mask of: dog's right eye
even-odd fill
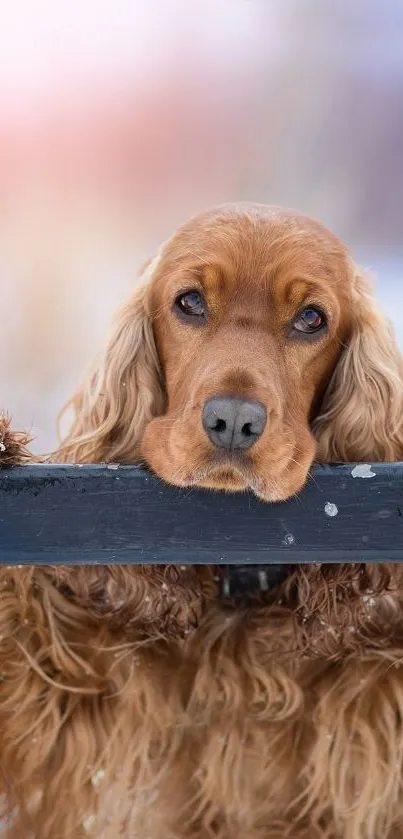
[[[206,309],[203,297],[201,293],[194,290],[192,290],[181,294],[175,299],[175,308],[177,312],[181,317],[192,318],[197,318],[204,319],[206,314]]]

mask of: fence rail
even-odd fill
[[[393,464],[349,464],[316,467],[308,484],[299,496],[284,503],[266,504],[247,494],[228,494],[197,490],[181,490],[165,485],[147,472],[134,467],[109,465],[39,465],[0,470],[0,564],[43,564],[152,563],[265,564],[327,562],[403,562],[403,463]]]

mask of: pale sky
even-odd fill
[[[266,0],[78,0],[5,0],[2,5],[0,39],[0,93],[7,108],[12,108],[16,113],[39,103],[47,93],[72,84],[92,82],[96,84],[130,79],[140,84],[160,73],[167,61],[182,53],[186,54],[187,42],[191,41],[191,58],[221,65],[236,64],[241,67],[260,60],[270,51],[278,49],[280,37],[277,2],[266,5]]]

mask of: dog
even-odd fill
[[[403,577],[399,564],[299,566],[268,593],[223,604],[214,568],[206,566],[1,567],[0,572],[0,723],[4,839],[80,839],[284,839],[400,839],[403,832]],[[317,221],[278,207],[245,204],[220,206],[191,219],[176,232],[144,270],[143,283],[117,315],[101,354],[68,406],[75,411],[71,429],[52,459],[58,462],[111,462],[142,464],[174,486],[251,493],[268,502],[283,501],[302,490],[314,462],[357,461],[397,461],[403,457],[403,363],[391,328],[372,293],[370,284],[341,241]],[[27,462],[26,442],[6,426],[0,462]]]

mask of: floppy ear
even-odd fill
[[[379,305],[373,298],[370,283],[365,276],[356,271],[354,278],[353,301],[354,324],[350,340],[343,351],[325,395],[320,414],[313,424],[313,430],[318,442],[318,459],[323,462],[368,460],[373,461],[395,461],[403,458],[403,360],[397,346],[392,326],[380,310]]]
[[[162,378],[148,305],[147,285],[143,285],[115,317],[108,340],[98,362],[89,373],[87,380],[63,409],[61,416],[71,407],[76,415],[70,432],[53,458],[56,462],[97,462],[104,461],[135,462],[139,460],[139,445],[147,423],[155,416],[162,412],[164,404]],[[149,280],[155,262],[146,272]]]

